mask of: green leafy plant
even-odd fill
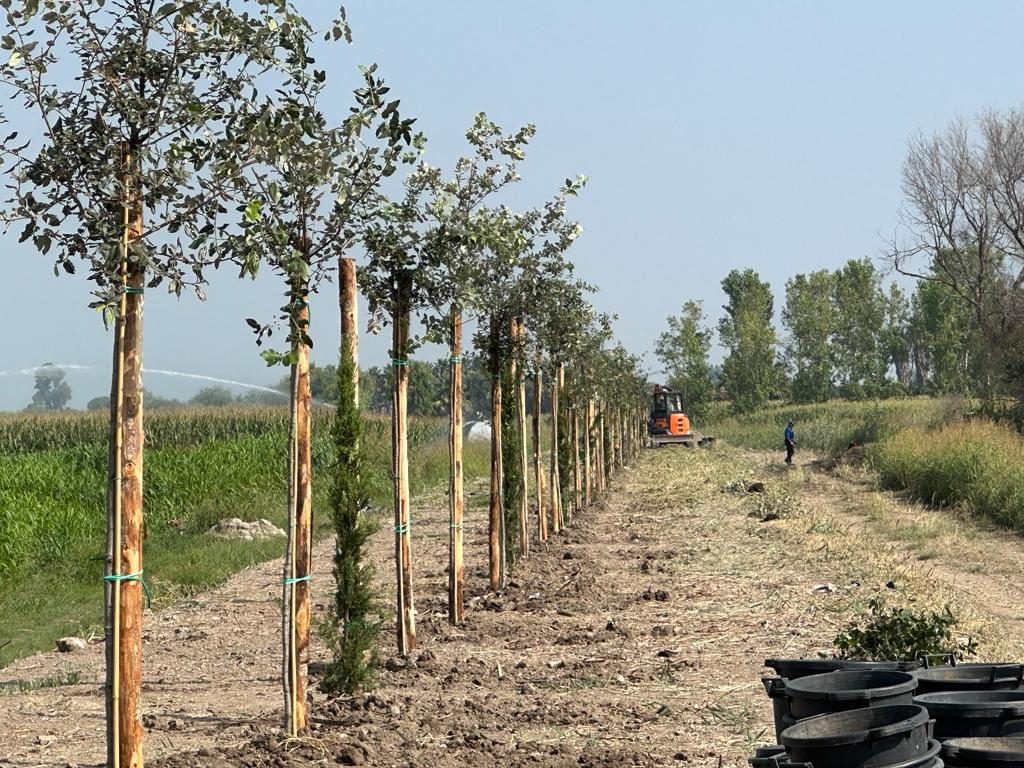
[[[367,560],[367,543],[376,526],[365,515],[367,500],[361,479],[361,422],[354,390],[354,363],[346,340],[343,345],[338,374],[338,398],[332,434],[336,455],[330,499],[336,535],[334,563],[336,590],[332,615],[324,627],[324,635],[333,656],[322,682],[323,689],[329,692],[350,694],[372,687],[377,654],[376,641],[379,631],[378,609],[372,584],[374,568]]]
[[[912,607],[887,607],[883,598],[876,595],[869,600],[867,616],[854,621],[833,640],[839,658],[877,661],[888,660],[915,661],[921,658],[953,654],[956,659],[975,654],[975,642],[970,639],[963,641],[953,638],[953,632],[958,620],[948,605],[940,612],[916,610]]]

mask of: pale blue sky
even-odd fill
[[[689,298],[703,299],[713,322],[721,311],[720,279],[731,269],[752,266],[770,281],[778,297],[790,275],[878,252],[896,224],[900,202],[900,167],[908,138],[919,130],[934,131],[955,117],[1022,103],[1019,34],[1024,25],[1024,5],[1019,2],[653,2],[522,0],[518,3],[352,0],[347,5],[356,43],[332,48],[324,62],[337,87],[336,115],[345,112],[344,87],[354,83],[356,65],[377,62],[407,113],[429,137],[428,159],[445,167],[462,150],[464,129],[480,109],[508,128],[530,121],[539,127],[516,199],[521,206],[542,201],[569,175],[585,172],[592,181],[574,209],[586,229],[572,254],[582,276],[600,286],[597,307],[618,314],[617,334],[633,352],[649,351],[667,316]],[[53,278],[49,260],[18,244],[13,234],[4,237],[0,315],[3,331],[1,372],[49,361],[94,366],[98,370],[70,372],[76,406],[108,389],[109,339],[98,317],[88,309],[88,286],[81,277]],[[225,274],[213,282],[207,303],[147,293],[145,365],[258,383],[278,378],[259,359],[243,317],[271,315],[280,302],[272,279],[242,284]],[[313,304],[314,361],[332,362],[337,343],[335,293],[329,286]],[[0,408],[20,408],[31,398],[32,377],[0,374]],[[188,397],[198,385],[152,375],[146,387],[163,394]],[[383,362],[386,340],[363,340],[364,365]],[[296,0],[313,15],[324,15],[322,0]]]

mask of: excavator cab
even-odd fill
[[[655,385],[652,397],[648,426],[649,442],[654,447],[670,444],[681,444],[686,446],[703,445],[714,440],[696,434],[692,431],[690,421],[684,410],[681,394],[661,385]]]

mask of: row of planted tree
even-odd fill
[[[511,555],[528,556],[533,529],[539,542],[558,531],[608,483],[608,473],[641,444],[641,378],[637,360],[610,342],[609,319],[596,313],[565,254],[581,231],[565,209],[585,181],[571,178],[548,203],[521,212],[499,203],[500,192],[517,181],[532,125],[507,135],[481,114],[466,134],[471,150],[448,177],[422,160],[425,143],[373,67],[365,68],[347,116],[335,125],[322,112],[328,78],[313,57],[321,34],[328,43],[350,37],[343,13],[319,31],[286,0],[109,0],[105,3],[5,0],[7,32],[0,40],[9,57],[0,77],[19,107],[16,129],[2,140],[11,197],[5,219],[42,253],[55,253],[55,274],[85,267],[94,286],[92,305],[113,328],[106,574],[107,765],[141,767],[143,465],[142,324],[144,292],[162,285],[177,294],[190,287],[203,299],[208,270],[227,265],[246,278],[266,267],[279,276],[286,301],[273,322],[248,319],[260,345],[284,331],[283,350],[263,349],[264,360],[291,368],[291,430],[288,446],[288,532],[282,598],[283,681],[287,732],[294,735],[305,729],[312,576],[309,350],[314,340],[307,298],[336,273],[340,275],[343,342],[332,506],[337,529],[334,671],[327,679],[340,690],[360,684],[351,653],[373,637],[365,602],[367,528],[359,484],[354,248],[366,251],[358,282],[369,302],[373,328],[391,326],[392,346],[398,650],[407,654],[415,645],[406,405],[409,357],[427,340],[451,348],[450,604],[452,622],[463,620],[461,366],[464,324],[476,323],[473,342],[489,363],[493,412],[489,568],[491,589],[502,589]],[[552,402],[550,468],[541,466],[539,407],[532,422],[535,525],[529,520],[526,377],[538,403],[546,380]],[[410,169],[402,185],[389,180],[403,164]],[[511,434],[519,446],[514,455],[502,441]],[[39,140],[18,141],[23,131]]]

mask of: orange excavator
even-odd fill
[[[654,447],[677,444],[689,447],[706,445],[714,441],[713,437],[704,436],[692,430],[690,420],[684,411],[681,394],[661,385],[655,385],[652,397],[652,404],[648,424],[649,446]]]

